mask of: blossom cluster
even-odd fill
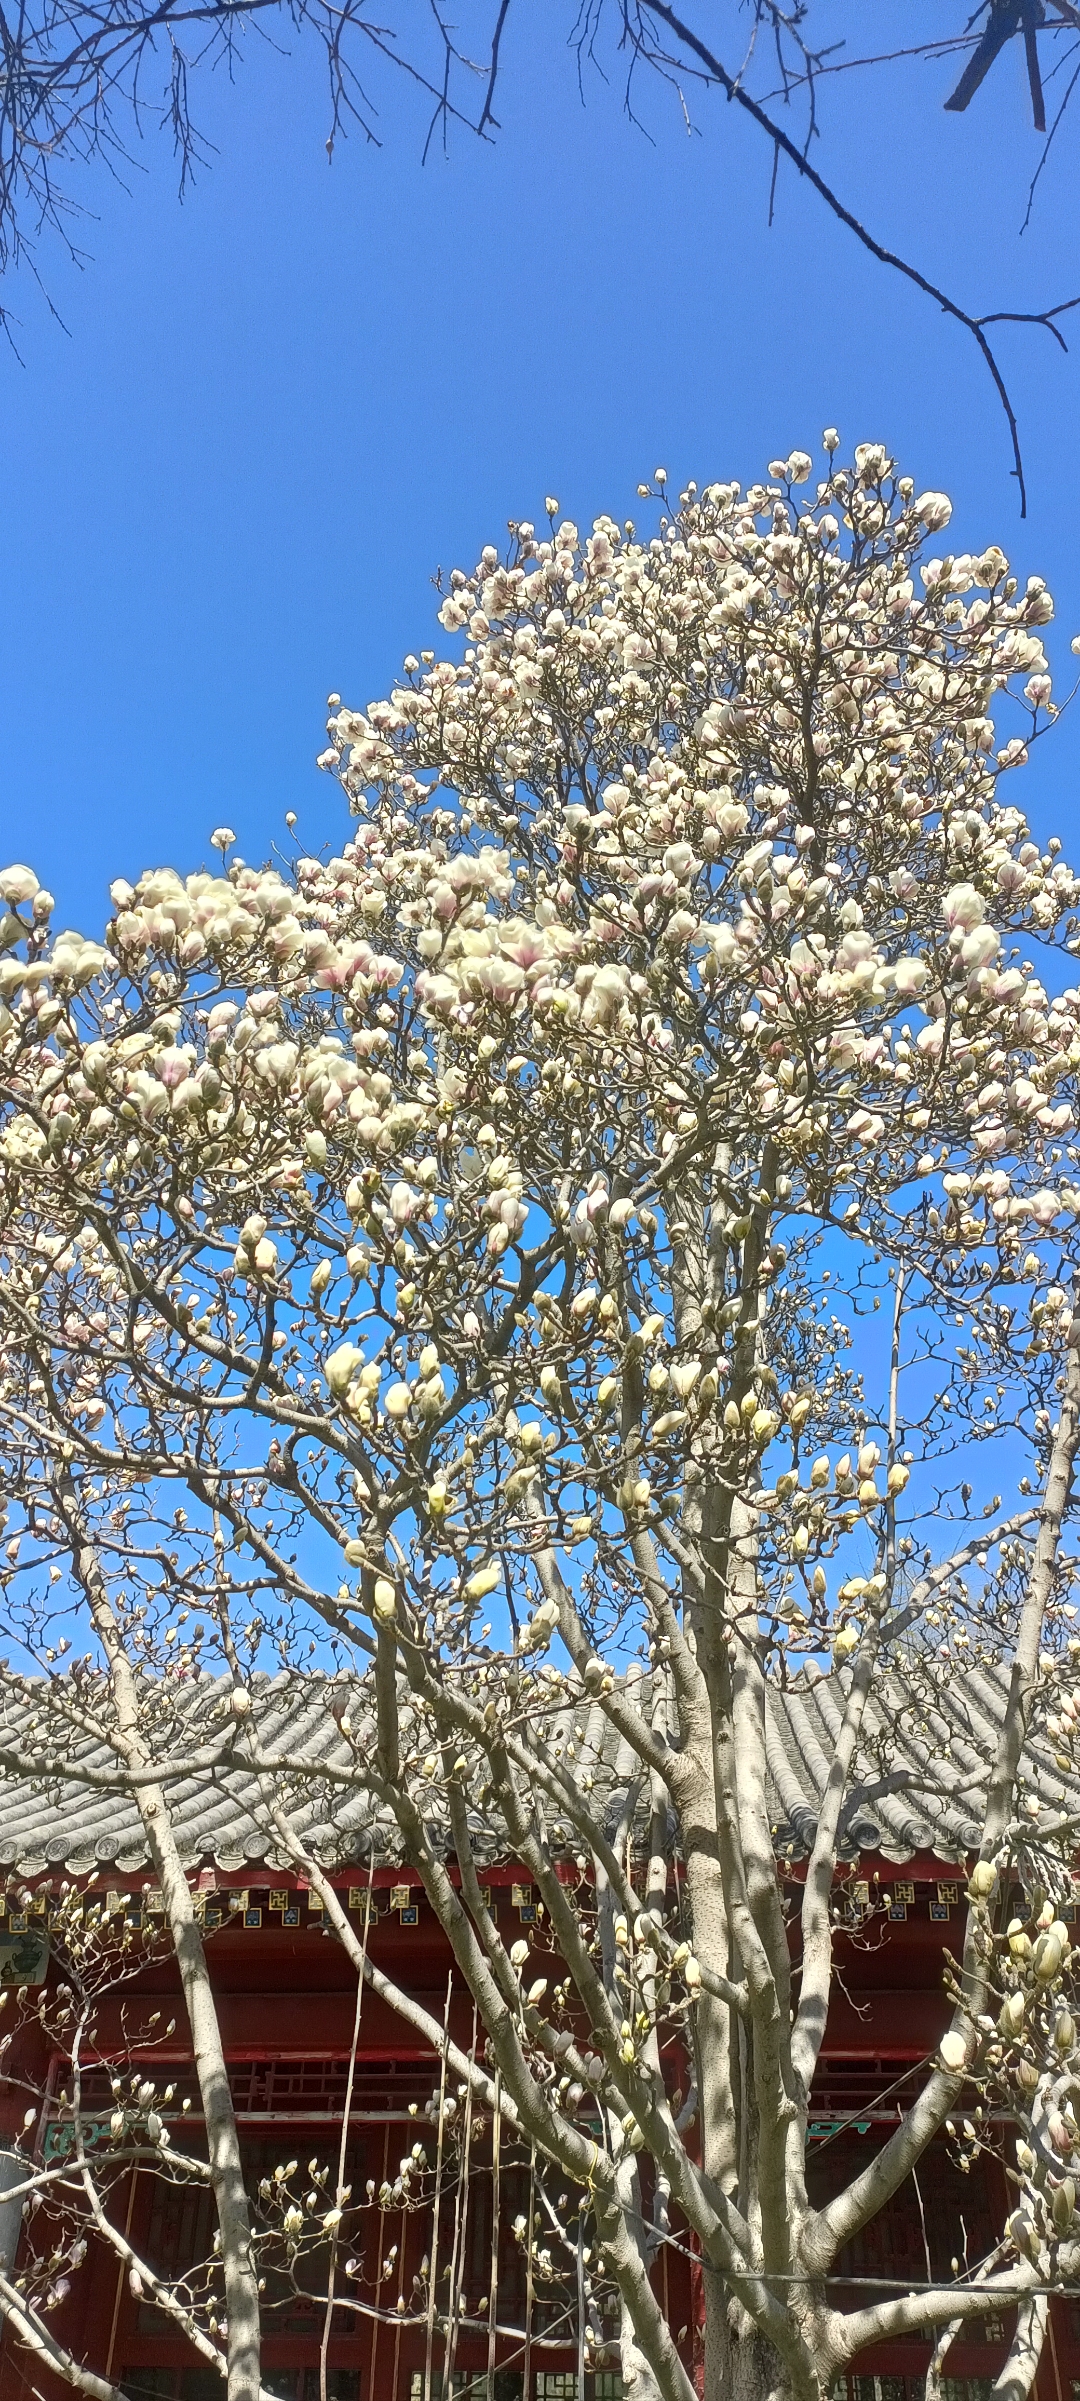
[[[849,1462],[873,1447],[872,1423],[839,1361],[846,1335],[811,1305],[782,1235],[815,1226],[919,1256],[932,1288],[960,1291],[973,1325],[980,1286],[1001,1275],[1032,1286],[1033,1335],[1053,1359],[1071,1328],[1071,1286],[1045,1245],[1069,1246],[1080,1211],[1075,1135],[1080,992],[1044,963],[1076,947],[1078,882],[1055,842],[1040,850],[1007,783],[1027,752],[1002,715],[1017,707],[1028,739],[1054,714],[1043,640],[1052,607],[1039,578],[1020,588],[1001,552],[925,556],[948,516],[870,444],[808,494],[801,458],[765,486],[691,488],[649,539],[602,517],[585,536],[557,515],[452,578],[439,615],[461,658],[410,660],[389,699],[357,712],[334,702],[327,755],[360,821],[338,854],[256,869],[235,857],[217,873],[154,869],[115,884],[104,945],[49,931],[52,905],[27,867],[5,870],[0,1164],[8,1242],[10,1394],[39,1427],[42,1358],[26,1351],[32,1317],[62,1406],[55,1439],[134,1440],[124,1416],[188,1425],[194,1393],[230,1395],[240,1370],[274,1426],[326,1439],[364,1482],[339,1520],[346,1560],[386,1585],[384,1490],[415,1511],[465,1598],[505,1537],[526,1551],[537,1506],[607,1574],[605,1543],[677,1514],[689,1464],[712,1456],[755,1500],[775,1552],[799,1578],[798,1609],[818,1623],[838,1542],[896,1513],[905,1461],[889,1454],[881,1482]],[[692,1219],[711,1263],[693,1310],[680,1297],[680,1254]],[[794,1455],[765,1486],[762,1459],[780,1437]]]

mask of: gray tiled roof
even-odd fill
[[[1004,1669],[939,1680],[890,1673],[881,1700],[870,1703],[860,1759],[845,1813],[842,1848],[846,1855],[875,1851],[899,1865],[921,1850],[944,1860],[960,1860],[976,1845],[984,1766],[1003,1708],[1008,1679]],[[94,1783],[115,1772],[109,1746],[71,1724],[70,1706],[59,1681],[0,1702],[0,1868],[30,1876],[61,1869],[76,1873],[108,1867],[122,1874],[145,1870],[149,1852],[131,1798]],[[285,1812],[327,1865],[394,1855],[394,1828],[363,1791],[345,1790],[324,1771],[347,1763],[351,1754],[327,1706],[335,1692],[325,1674],[256,1678],[258,1726],[266,1749],[288,1764],[279,1787]],[[261,1826],[255,1778],[228,1755],[234,1727],[225,1685],[209,1680],[193,1688],[161,1719],[160,1760],[167,1775],[169,1755],[201,1753],[201,1765],[167,1784],[182,1858],[236,1873],[244,1863],[285,1867],[273,1829]],[[808,1848],[835,1744],[843,1696],[839,1678],[809,1669],[786,1690],[768,1687],[767,1753],[778,1846],[798,1856]],[[611,1810],[633,1774],[632,1760],[595,1702],[560,1714],[560,1731],[575,1738],[574,1774],[591,1768]],[[1062,1775],[1045,1740],[1035,1739],[1024,1762],[1027,1790],[1045,1806],[1080,1811],[1080,1781]],[[57,1713],[68,1717],[64,1773],[36,1772],[36,1744],[51,1717],[54,1758]],[[349,1708],[363,1754],[369,1706],[365,1686],[349,1682]],[[495,1826],[476,1819],[474,1829],[480,1850],[491,1858],[500,1850]],[[12,1772],[14,1748],[34,1761],[34,1772]],[[549,1736],[556,1727],[550,1709],[543,1721]]]

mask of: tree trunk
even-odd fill
[[[726,2289],[717,2274],[705,2269],[705,2293],[703,2401],[792,2401],[793,2388],[789,2374],[775,2348],[754,2328],[740,2331],[731,2319],[735,2315]]]
[[[207,2136],[211,2181],[218,2217],[226,2311],[227,2401],[261,2401],[261,2314],[257,2273],[252,2251],[250,2214],[226,2061],[201,1931],[162,1787],[139,1780],[132,1789],[163,1896],[180,1973]],[[108,1663],[116,1713],[117,1748],[129,1769],[144,1772],[153,1762],[141,1723],[137,1682],[108,1594],[95,1549],[87,1534],[70,1477],[59,1479],[55,1496],[71,1542],[74,1570],[86,1596]]]
[[[626,2306],[621,2310],[620,2337],[620,2369],[626,2401],[662,2401],[661,2389],[656,2380],[651,2367],[638,2345]]]

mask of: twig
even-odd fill
[[[489,77],[483,106],[476,128],[478,134],[483,134],[488,124],[497,127],[498,123],[492,112],[492,103],[498,74],[500,47],[503,30],[508,16],[511,0],[501,0],[498,17],[492,36]]]
[[[1008,426],[1022,519],[1027,514],[1027,495],[1017,416],[1006,384],[985,330],[987,324],[1004,321],[1041,326],[1065,346],[1054,319],[1080,303],[1079,295],[1048,310],[1028,312],[999,312],[984,317],[972,315],[905,258],[880,243],[845,204],[793,141],[758,102],[727,71],[716,56],[664,0],[649,0],[649,13],[667,25],[671,33],[699,60],[707,75],[721,86],[729,100],[737,103],[791,161],[833,213],[877,261],[902,275],[966,330],[976,342],[993,381]]]

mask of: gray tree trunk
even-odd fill
[[[733,2316],[741,2318],[743,2313],[732,2310],[730,2299],[718,2277],[706,2271],[705,2300],[703,2401],[793,2401],[793,2386],[786,2367],[773,2346],[744,2320],[741,2330],[733,2321]]]

